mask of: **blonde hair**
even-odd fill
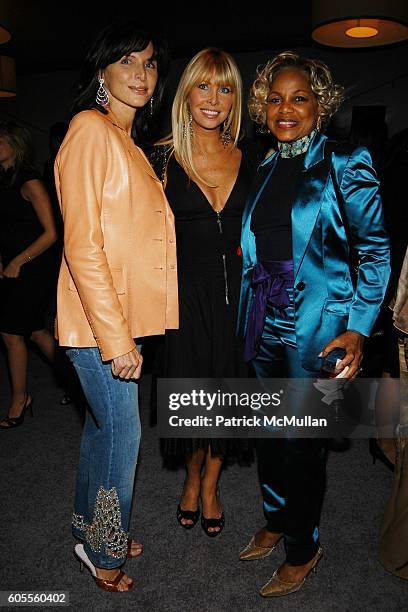
[[[193,162],[193,134],[191,133],[189,121],[190,113],[188,105],[188,97],[193,88],[204,81],[214,80],[215,84],[231,87],[233,94],[233,101],[231,110],[221,129],[220,137],[230,130],[233,145],[236,146],[240,135],[242,104],[242,81],[238,67],[233,57],[221,49],[213,48],[205,48],[195,55],[187,65],[180,79],[172,107],[172,137],[164,140],[159,144],[171,144],[175,157],[190,178],[198,180],[211,187],[198,173]]]
[[[12,120],[2,120],[0,123],[0,136],[4,137],[12,148],[15,154],[15,164],[16,169],[24,165],[32,165],[33,153],[31,134],[23,125],[19,124]]]
[[[0,123],[0,137],[4,137],[13,150],[15,155],[14,164],[13,163],[14,170],[11,181],[12,185],[16,181],[18,173],[22,167],[33,167],[33,150],[31,134],[23,125],[19,124],[12,120],[2,120]]]
[[[258,68],[256,78],[251,88],[248,105],[250,115],[253,121],[263,126],[266,124],[266,112],[265,108],[272,83],[278,72],[286,67],[301,70],[308,75],[311,89],[315,96],[318,104],[320,127],[325,128],[344,99],[344,88],[340,85],[334,83],[332,75],[326,64],[319,60],[301,56],[291,51],[286,51],[277,55],[264,66]]]

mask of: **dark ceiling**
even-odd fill
[[[265,49],[311,45],[311,1],[294,2],[285,10],[276,8],[277,2],[246,2],[243,6],[235,2],[200,2],[192,0],[185,2],[170,2],[166,5],[150,0],[142,2],[116,2],[120,9],[115,9],[115,2],[108,9],[104,3],[69,0],[63,3],[56,0],[14,0],[9,2],[11,14],[3,20],[10,25],[12,40],[1,47],[1,52],[15,57],[18,74],[64,69],[75,69],[80,65],[88,45],[99,29],[117,17],[135,19],[166,35],[174,58],[189,57],[202,48],[209,45],[220,46],[232,53],[242,51],[257,51]],[[0,22],[2,7],[5,3],[0,1]]]

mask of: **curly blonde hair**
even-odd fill
[[[251,88],[248,104],[249,112],[252,120],[262,126],[266,126],[266,104],[272,83],[278,72],[285,68],[292,68],[301,70],[308,75],[311,89],[317,100],[319,112],[319,129],[326,127],[331,118],[338,109],[345,96],[343,86],[334,83],[332,75],[326,64],[320,60],[301,56],[291,51],[285,51],[275,56],[264,67],[258,67],[256,78]]]

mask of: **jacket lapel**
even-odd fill
[[[157,176],[142,150],[136,145],[131,137],[127,134],[125,129],[120,125],[112,111],[108,110],[107,114],[103,115],[108,121],[121,130],[124,141],[128,151],[131,156],[140,167],[146,172],[154,179],[161,182]]]
[[[244,211],[242,223],[243,225],[241,245],[243,256],[243,264],[244,270],[252,267],[257,264],[256,251],[256,246],[255,237],[251,229],[251,224],[252,214],[257,203],[275,167],[278,154],[275,153],[262,162],[258,169],[258,171],[254,178]]]
[[[140,148],[135,145],[129,152],[131,155],[151,177],[160,182],[161,182],[144,153]]]
[[[300,181],[299,189],[292,210],[292,232],[294,267],[294,274],[296,278],[298,272],[313,231],[322,203],[322,197],[330,171],[330,160],[324,158],[324,153],[325,143],[327,138],[317,132],[310,144],[304,160],[304,169]]]

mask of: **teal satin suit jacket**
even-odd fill
[[[390,272],[390,258],[389,241],[384,225],[378,179],[372,165],[370,154],[365,147],[353,148],[335,144],[318,132],[313,137],[305,156],[303,174],[292,210],[292,244],[294,267],[295,322],[297,345],[302,365],[307,370],[317,371],[320,367],[319,353],[327,343],[346,330],[353,330],[369,337],[383,300]],[[275,152],[261,163],[244,212],[241,245],[243,260],[243,271],[238,323],[239,334],[244,336],[252,298],[251,277],[253,268],[257,262],[255,235],[251,230],[252,213],[262,192],[273,173],[279,153]],[[356,260],[358,272],[353,272],[352,260]]]

